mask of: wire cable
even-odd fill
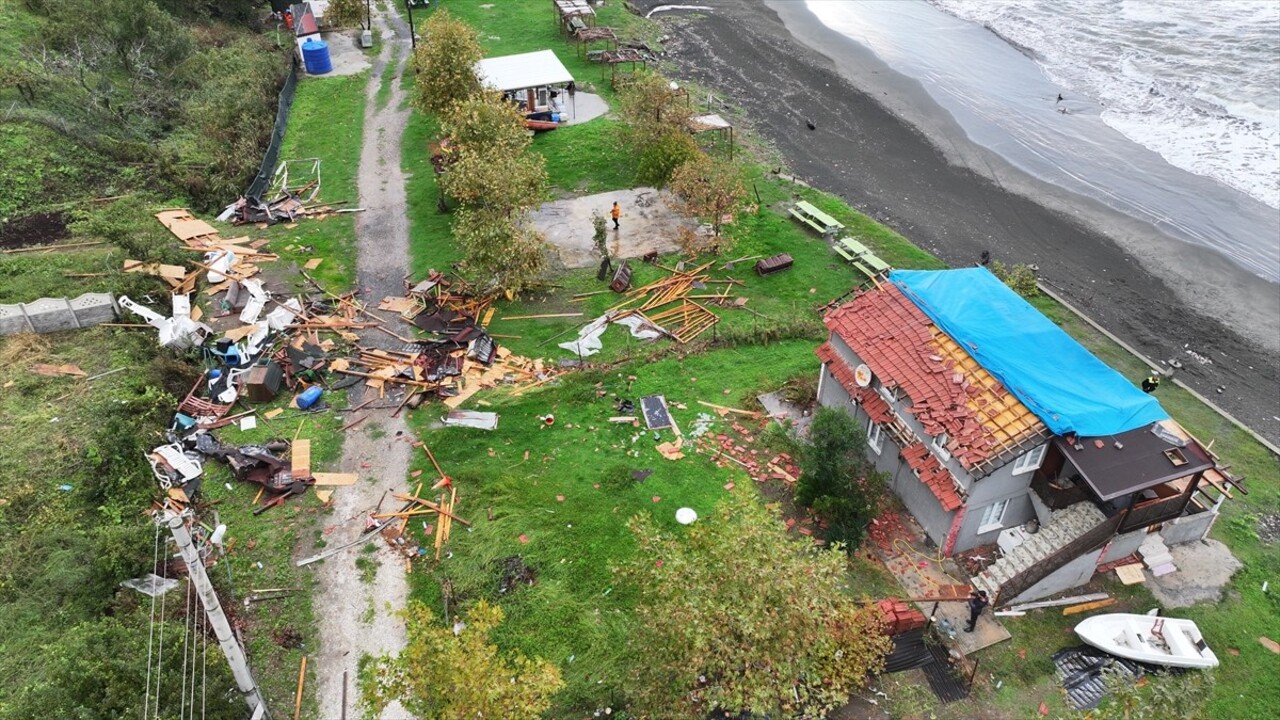
[[[142,715],[143,720],[147,720],[148,712],[150,708],[150,686],[153,649],[153,642],[155,631],[155,612],[157,587],[153,579],[152,586],[148,641],[147,674],[144,689],[144,711]],[[160,538],[160,527],[158,521],[154,523],[155,532],[153,552],[153,567],[152,578],[158,577],[158,565]]]

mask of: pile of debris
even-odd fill
[[[241,197],[225,209],[218,217],[219,221],[237,224],[255,224],[260,228],[279,223],[292,223],[301,218],[323,219],[334,214],[359,212],[363,209],[336,209],[332,206],[347,204],[346,200],[323,204],[313,203],[320,189],[320,160],[316,158],[284,161],[277,168],[270,188],[263,197]]]
[[[405,404],[414,409],[430,396],[439,397],[449,409],[455,409],[479,390],[503,385],[512,387],[516,394],[550,381],[554,373],[539,360],[520,357],[500,345],[486,327],[493,317],[492,298],[476,297],[464,280],[450,278],[432,269],[426,279],[407,288],[406,297],[387,297],[377,306],[380,310],[396,312],[428,336],[421,338],[396,337],[407,344],[403,350],[360,349],[357,358],[330,366],[337,373],[365,378],[366,384],[382,393],[387,384],[398,384],[408,389]]]

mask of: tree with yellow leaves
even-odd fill
[[[392,701],[399,701],[407,711],[423,720],[473,720],[479,718],[537,717],[550,707],[550,697],[564,685],[558,668],[543,659],[531,659],[519,653],[501,653],[488,636],[504,620],[502,609],[481,600],[451,627],[443,626],[426,605],[414,601],[402,614],[408,627],[408,644],[398,655],[377,657],[362,671],[361,686],[364,704],[371,713],[378,714]]]

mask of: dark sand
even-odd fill
[[[712,11],[658,13],[669,32],[664,43],[676,77],[692,80],[726,94],[748,116],[745,124],[777,149],[794,173],[888,225],[955,267],[972,265],[986,249],[999,261],[1037,263],[1043,280],[1085,313],[1148,357],[1159,362],[1174,358],[1184,364],[1177,376],[1271,441],[1280,443],[1280,330],[1268,310],[1277,286],[1246,277],[1203,250],[1153,241],[1142,263],[1124,248],[1143,247],[1142,238],[1157,235],[1151,228],[1023,174],[965,140],[945,112],[920,98],[924,90],[870,58],[851,69],[846,38],[833,39],[798,0],[778,4],[806,41],[841,57],[841,65],[797,39],[772,9],[754,1],[716,3]],[[1227,292],[1181,283],[1175,292],[1167,281],[1173,264],[1229,287]],[[663,3],[653,0],[632,0],[642,14]],[[930,138],[945,138],[945,152]],[[818,126],[814,132],[805,127],[809,118]]]

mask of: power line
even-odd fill
[[[156,586],[153,580],[151,600],[148,642],[147,673],[144,688],[144,711],[142,715],[142,720],[146,720],[150,706],[150,684],[155,624]],[[157,578],[160,538],[160,528],[158,522],[154,524],[155,534],[153,552],[153,566],[152,577]]]

